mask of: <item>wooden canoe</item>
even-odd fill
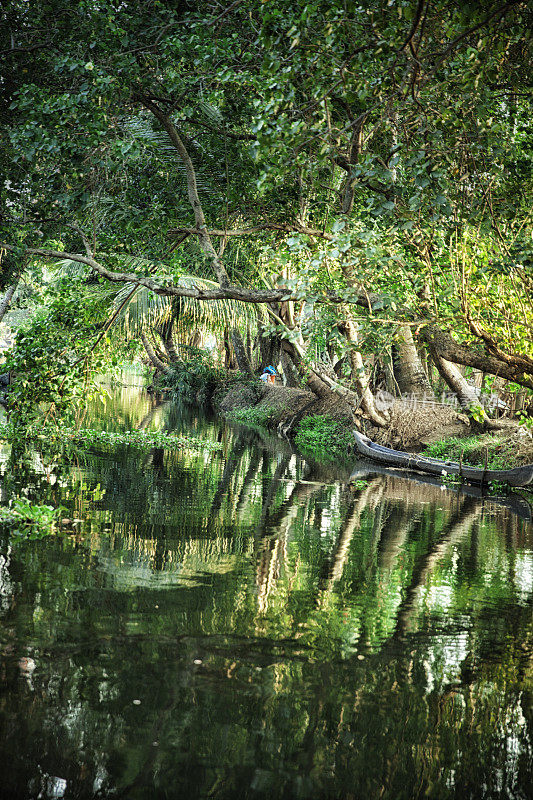
[[[399,451],[379,445],[358,432],[354,431],[356,449],[360,455],[387,466],[407,469],[440,476],[455,475],[468,482],[479,484],[487,484],[491,482],[501,482],[517,487],[524,487],[533,483],[533,463],[508,470],[494,470],[479,468],[451,461],[445,461]]]

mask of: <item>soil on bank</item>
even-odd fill
[[[264,384],[233,386],[219,399],[215,406],[223,415],[240,422],[263,426],[291,437],[295,436],[303,419],[320,415],[337,423],[339,432],[343,429],[349,431],[356,427],[378,443],[398,449],[416,452],[426,449],[438,456],[439,447],[442,458],[456,458],[462,451],[465,462],[482,465],[488,453],[489,462],[495,468],[509,468],[533,462],[533,438],[513,421],[502,421],[502,429],[482,436],[473,436],[467,417],[448,406],[436,403],[417,404],[396,400],[388,408],[390,423],[386,428],[377,428],[364,418],[362,412],[353,413],[352,409],[340,400],[324,400],[305,390]],[[346,447],[344,436],[338,443],[339,451]]]
[[[231,388],[217,403],[217,409],[223,414],[239,421],[260,424],[291,436],[304,417],[319,415],[326,416],[350,429],[356,427],[381,444],[408,449],[419,449],[429,442],[444,438],[468,435],[471,431],[467,418],[448,407],[436,404],[413,407],[408,403],[396,401],[389,407],[390,425],[385,428],[377,428],[364,418],[362,411],[353,413],[352,409],[341,400],[327,400],[318,398],[309,391],[265,384],[258,387],[238,386]]]

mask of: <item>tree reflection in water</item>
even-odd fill
[[[3,495],[25,486],[33,500],[65,505],[80,526],[64,535],[14,544],[5,525],[2,529],[0,564],[1,785],[6,797],[412,798],[416,797],[527,798],[533,757],[531,739],[533,538],[531,524],[497,503],[384,474],[371,477],[363,490],[352,490],[341,468],[334,474],[295,456],[288,445],[167,404],[150,406],[138,397],[123,413],[116,397],[101,424],[192,430],[222,441],[222,454],[155,450],[144,454],[121,447],[29,455],[16,471],[4,466]]]

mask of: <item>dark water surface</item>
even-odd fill
[[[99,407],[86,423],[111,429],[166,428],[218,439],[224,447],[219,453],[96,447],[54,461],[35,455],[16,477],[33,501],[64,505],[78,524],[65,532],[37,541],[14,541],[6,524],[0,528],[0,797],[5,798],[367,798],[528,798],[532,796],[533,532],[531,524],[505,506],[387,475],[374,476],[362,490],[348,486],[342,467],[334,472],[304,462],[283,443],[172,405],[156,407],[138,389],[123,389]],[[13,487],[11,474],[4,465],[4,498]]]

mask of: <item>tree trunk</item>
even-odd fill
[[[17,287],[21,276],[22,272],[19,272],[13,283],[8,287],[4,296],[0,304],[0,323],[4,317],[8,310]]]
[[[224,330],[224,350],[225,358],[224,360],[226,369],[237,369],[237,362],[236,362],[234,350],[232,346],[230,334],[226,327]]]
[[[373,395],[369,387],[369,382],[364,365],[361,353],[358,348],[358,328],[356,323],[349,318],[343,324],[342,329],[351,347],[349,355],[354,382],[361,399],[360,402],[363,410],[374,424],[380,427],[386,427],[387,421],[376,409]]]
[[[473,404],[479,404],[479,399],[474,389],[474,387],[470,386],[455,364],[441,357],[435,352],[433,356],[438,370],[445,382],[456,395],[462,408],[468,408]]]
[[[159,371],[165,374],[171,373],[170,367],[161,360],[156,354],[153,347],[149,341],[145,331],[141,331],[141,340],[143,344],[145,350],[150,361],[155,367]]]
[[[468,411],[474,406],[480,409],[480,415],[482,419],[478,420],[470,416],[471,426],[477,430],[483,430],[498,427],[487,415],[480,402],[479,398],[475,392],[474,387],[470,386],[456,365],[440,356],[434,351],[430,351],[439,372],[446,383],[456,395],[462,408]]]
[[[277,368],[281,357],[281,339],[273,333],[266,336],[261,336],[264,328],[260,323],[258,329],[258,342],[260,357],[259,370],[262,372],[266,366],[272,365],[275,368]]]
[[[382,358],[384,376],[385,388],[386,392],[395,397],[398,395],[399,389],[394,371],[393,354],[393,347],[388,347]]]
[[[281,352],[281,362],[286,385],[291,388],[301,388],[302,382],[298,372],[298,370],[291,357],[290,353],[288,352],[282,347]]]
[[[172,319],[167,324],[163,326],[159,333],[161,337],[165,352],[168,358],[171,363],[178,363],[180,360],[179,356],[175,348],[173,340],[173,321]]]
[[[353,362],[357,367],[357,386],[362,392],[362,396],[358,397],[356,393],[342,385],[328,375],[316,365],[310,367],[304,364],[302,348],[293,342],[284,341],[283,346],[291,355],[298,372],[309,389],[318,397],[330,400],[336,397],[341,399],[355,412],[360,406],[374,424],[380,427],[384,427],[388,424],[387,420],[376,411],[372,394],[366,383],[366,374],[360,353],[356,351]]]
[[[431,355],[435,353],[440,357],[455,364],[460,364],[472,367],[479,370],[517,383],[524,387],[533,389],[533,365],[533,360],[528,356],[513,354],[505,354],[505,358],[488,354],[474,349],[468,345],[457,343],[448,332],[443,331],[436,324],[430,324],[421,330],[421,336],[428,345]]]
[[[188,346],[198,349],[201,349],[204,341],[204,337],[200,328],[196,327],[189,334]]]
[[[247,355],[245,346],[241,334],[237,328],[233,328],[231,331],[231,341],[237,362],[239,370],[248,374],[253,374],[253,371]]]
[[[344,368],[348,365],[348,361],[346,357],[342,357],[334,364],[333,369],[334,373],[338,378],[342,378],[344,373]]]
[[[301,379],[301,386],[306,387],[318,397],[327,399],[331,399],[332,395],[332,390],[324,380],[323,381],[315,369],[309,369],[304,363],[301,354],[293,342],[283,339],[282,352],[289,356]]]
[[[246,354],[251,371],[253,372],[253,367],[254,361],[253,354],[252,339],[250,325],[247,326],[245,349]]]
[[[397,351],[397,357],[395,365],[395,372],[398,385],[401,393],[412,395],[418,398],[433,398],[434,394],[423,367],[413,336],[411,327],[407,325],[401,325],[398,332]]]
[[[179,363],[180,359],[179,355],[175,347],[171,332],[163,341],[165,349],[171,363]]]

